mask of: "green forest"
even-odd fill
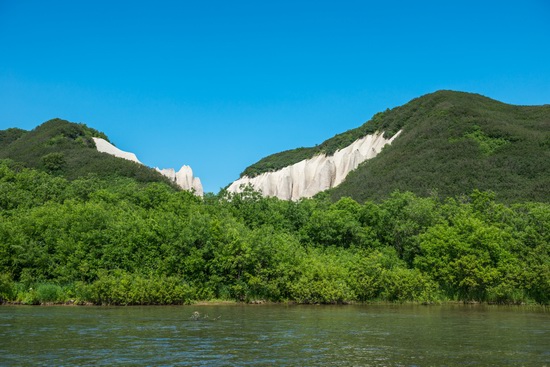
[[[383,200],[358,202],[346,197],[333,202],[328,194],[295,202],[263,197],[251,188],[239,194],[229,194],[223,191],[200,198],[162,182],[145,182],[126,177],[103,177],[91,174],[73,180],[52,172],[28,168],[7,159],[0,163],[0,297],[2,301],[25,304],[62,303],[109,305],[185,304],[203,300],[217,300],[313,303],[392,302],[436,303],[441,302],[486,302],[504,304],[550,304],[550,203],[544,202],[501,203],[493,192],[473,190],[466,195],[445,197],[434,194],[422,197],[407,191],[395,191]]]
[[[10,159],[25,167],[36,169],[67,178],[72,179],[93,175],[106,179],[116,176],[128,177],[140,182],[164,182],[170,184],[172,182],[153,169],[129,160],[120,159],[108,154],[98,152],[92,137],[97,137],[109,140],[105,134],[83,124],[71,122],[57,118],[45,122],[30,131],[14,128],[0,130],[0,159]]]
[[[517,106],[503,103],[477,94],[442,90],[419,97],[403,105],[376,114],[367,122],[359,127],[337,135],[314,147],[300,148],[271,155],[264,158],[245,169],[241,175],[254,176],[265,172],[277,170],[318,154],[330,155],[365,135],[380,131],[388,138],[401,131],[400,135],[377,156],[364,162],[355,170],[348,175],[342,184],[330,190],[330,197],[335,201],[345,197],[351,197],[361,203],[370,200],[384,200],[396,191],[410,191],[421,197],[431,196],[434,190],[442,197],[455,197],[470,194],[473,190],[494,191],[500,201],[511,203],[530,201],[548,201],[550,197],[550,105],[536,106]]]

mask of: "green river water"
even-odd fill
[[[550,312],[542,308],[464,305],[427,306],[405,305],[295,306],[289,305],[210,305],[206,306],[93,307],[31,306],[0,306],[0,366],[114,366],[406,366],[550,366]]]

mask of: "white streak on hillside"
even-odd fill
[[[100,138],[93,137],[94,143],[95,141],[96,149],[100,152],[107,153],[114,156],[136,162],[137,163],[142,164],[134,153],[123,151],[113,145],[104,139]]]
[[[191,167],[184,165],[177,173],[173,168],[163,169],[155,168],[158,172],[167,177],[184,190],[194,191],[195,194],[202,197],[203,195],[203,188],[200,180],[198,177],[194,177]],[[119,158],[126,159],[137,163],[142,164],[134,153],[126,152],[119,149],[104,139],[94,137],[93,139],[96,145],[96,149],[100,152],[109,154]]]
[[[350,145],[336,152],[331,156],[321,154],[273,172],[266,172],[255,177],[244,176],[231,184],[227,190],[233,193],[239,192],[249,184],[257,190],[261,191],[264,196],[274,196],[286,200],[296,200],[311,197],[320,192],[334,187],[342,183],[348,174],[366,160],[376,156],[386,144],[390,144],[402,131],[398,131],[391,139],[385,139],[382,132],[369,135],[357,140]]]

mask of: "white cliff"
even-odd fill
[[[173,168],[163,169],[155,168],[158,172],[167,177],[174,182],[180,187],[185,190],[194,191],[195,194],[202,197],[203,195],[203,188],[200,180],[198,177],[194,177],[191,167],[184,165],[177,173]],[[126,152],[119,149],[103,139],[94,137],[93,139],[96,145],[96,149],[100,152],[107,153],[116,157],[122,158],[142,164],[134,153]]]
[[[174,182],[179,186],[187,190],[191,190],[195,192],[195,194],[202,197],[204,193],[203,194],[203,189],[202,184],[199,178],[193,176],[193,172],[190,166],[185,165],[177,172],[172,168],[164,169],[154,168],[159,172],[170,179]]]
[[[107,141],[101,138],[97,138],[93,137],[94,143],[95,141],[96,149],[100,152],[107,153],[116,157],[123,158],[137,163],[142,164],[134,153],[126,152],[119,149]]]
[[[234,193],[240,192],[242,188],[250,184],[254,188],[261,191],[264,196],[274,196],[286,200],[296,200],[311,197],[320,192],[336,186],[343,182],[348,173],[355,169],[364,161],[376,156],[386,144],[390,144],[402,131],[398,131],[391,139],[385,139],[382,132],[369,135],[357,140],[350,145],[336,152],[331,156],[321,154],[273,172],[266,172],[254,177],[245,176],[232,183],[227,190]]]

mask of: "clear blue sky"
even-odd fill
[[[84,123],[106,133],[119,148],[134,152],[146,165],[178,168],[185,163],[191,166],[207,191],[214,192],[233,181],[246,166],[269,154],[302,146],[311,146],[348,129],[359,126],[377,112],[406,103],[412,98],[444,88],[478,93],[512,104],[550,104],[550,2],[545,0],[495,1],[180,1],[64,1],[0,0],[0,129],[15,127],[30,129],[53,117]]]

